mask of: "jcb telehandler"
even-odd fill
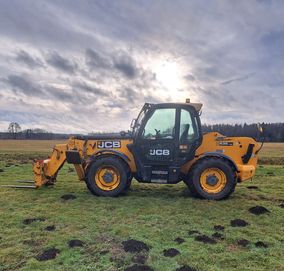
[[[132,121],[131,131],[114,134],[100,134],[92,136],[83,136],[71,137],[66,144],[59,144],[55,146],[51,155],[48,159],[35,161],[33,167],[35,187],[37,188],[43,185],[51,185],[55,183],[58,172],[66,161],[74,166],[80,180],[85,181],[88,188],[94,195],[105,196],[117,196],[129,188],[133,178],[142,183],[175,184],[181,181],[185,182],[192,194],[206,199],[219,200],[228,197],[234,190],[237,183],[250,179],[254,176],[257,163],[257,155],[261,147],[254,139],[246,137],[227,137],[215,132],[202,135],[199,114],[202,104],[192,103],[187,99],[186,103],[174,103],[152,104],[146,103],[136,119]]]

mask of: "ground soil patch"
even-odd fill
[[[258,189],[258,186],[247,186],[247,189],[256,190]]]
[[[226,228],[224,226],[220,225],[215,225],[214,228],[214,230],[218,231],[222,231]]]
[[[272,172],[267,172],[266,174],[270,176],[274,176],[276,175]]]
[[[194,268],[187,265],[183,265],[185,266],[182,266],[176,269],[176,271],[198,271],[198,270]]]
[[[246,247],[250,242],[246,239],[241,239],[237,241],[237,243],[239,246]]]
[[[139,264],[145,264],[146,260],[147,260],[148,256],[144,254],[137,254],[132,257],[132,262]]]
[[[122,243],[124,250],[124,251],[132,253],[138,253],[144,250],[149,251],[149,248],[144,242],[132,239],[128,239],[130,240],[123,241]]]
[[[249,225],[249,223],[242,219],[233,219],[235,220],[231,220],[231,226],[234,227],[244,227]]]
[[[214,239],[209,237],[205,235],[199,235],[195,237],[195,240],[199,242],[201,242],[205,244],[215,244],[217,243],[215,239],[214,241]]]
[[[23,220],[23,224],[28,225],[32,223],[37,221],[41,222],[45,221],[45,218],[41,217],[37,217],[39,218],[28,218]]]
[[[216,239],[220,239],[220,240],[224,239],[224,237],[221,233],[217,232],[216,232],[212,234],[212,237]]]
[[[177,237],[174,241],[179,244],[183,243],[184,242],[186,241],[182,238],[178,237]]]
[[[77,239],[73,239],[69,241],[68,240],[68,244],[70,248],[77,247],[83,247],[84,243],[83,241]]]
[[[269,246],[267,244],[261,241],[259,241],[255,243],[255,246],[261,248],[266,248]]]
[[[56,225],[52,225],[48,226],[44,229],[47,231],[54,231],[56,227],[54,226]]]
[[[133,265],[128,267],[123,270],[128,271],[152,271],[154,270],[150,267],[146,265],[141,265],[135,264]]]
[[[177,249],[173,248],[169,248],[171,249],[167,249],[163,250],[163,252],[164,256],[169,257],[174,257],[180,254],[180,253]]]
[[[269,213],[270,211],[264,207],[262,206],[256,206],[249,208],[249,212],[253,214],[258,215],[266,213]]]
[[[71,194],[66,194],[62,196],[61,195],[61,199],[66,200],[72,200],[77,198],[75,195]]]
[[[55,259],[58,253],[60,253],[60,250],[59,250],[55,248],[51,248],[46,250],[41,254],[40,254],[35,258],[39,261],[44,261],[48,260]]]
[[[103,250],[98,253],[101,255],[105,255],[109,253],[109,251],[107,250]]]
[[[200,234],[200,232],[196,230],[189,230],[188,233],[189,235]]]

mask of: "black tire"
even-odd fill
[[[132,175],[128,177],[127,182],[125,189],[125,191],[128,191],[131,186],[133,176],[132,178]]]
[[[230,196],[234,191],[236,185],[236,181],[234,169],[232,167],[229,162],[222,158],[214,157],[209,157],[211,158],[206,158],[196,163],[190,171],[189,177],[186,183],[188,185],[189,189],[193,195],[206,199],[211,200],[219,200],[224,199]],[[226,183],[220,192],[216,193],[210,193],[202,188],[201,181],[201,175],[205,170],[210,168],[216,168],[224,173],[226,179]]]
[[[88,170],[86,178],[86,184],[91,193],[95,195],[109,197],[114,197],[119,195],[124,192],[127,186],[127,170],[128,170],[124,162],[119,159],[120,158],[106,156],[105,157],[99,158],[92,163]],[[118,173],[120,177],[120,181],[118,185],[115,189],[107,191],[100,188],[95,180],[95,176],[97,172],[100,168],[105,166],[110,166],[115,169]]]

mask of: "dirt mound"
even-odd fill
[[[109,253],[109,251],[107,250],[103,250],[98,253],[101,255],[105,255]]]
[[[258,215],[266,213],[267,213],[271,212],[264,207],[262,206],[255,206],[250,208],[249,207],[249,212],[253,214]]]
[[[183,265],[185,266],[182,266],[176,269],[176,271],[198,271],[198,270],[194,268],[187,265]]]
[[[83,247],[84,243],[83,241],[76,239],[72,239],[74,240],[70,240],[68,243],[68,244],[70,248],[77,247]]]
[[[258,247],[266,248],[269,246],[267,244],[261,241],[259,241],[255,243],[255,246]]]
[[[132,262],[139,264],[145,264],[146,260],[147,260],[148,256],[143,254],[137,254],[132,257]]]
[[[171,249],[167,249],[163,250],[163,252],[164,256],[169,257],[174,257],[180,254],[180,253],[177,249],[173,248],[169,248]]]
[[[215,225],[214,228],[214,230],[218,231],[222,231],[226,228],[224,226],[220,225]]]
[[[215,244],[217,243],[216,240],[213,239],[205,235],[199,235],[195,237],[195,240],[199,242],[201,242],[205,244]]]
[[[200,234],[200,232],[196,230],[189,230],[188,233],[190,235],[196,234]]]
[[[37,217],[39,218],[28,218],[23,220],[23,224],[28,225],[32,223],[37,221],[41,222],[45,221],[45,218],[41,217]]]
[[[146,265],[141,265],[135,264],[133,265],[128,267],[123,270],[128,271],[152,271],[154,270],[150,267]]]
[[[231,220],[231,226],[234,227],[244,227],[249,225],[249,223],[242,219],[233,219],[235,220]]]
[[[185,241],[183,238],[177,237],[174,241],[179,244],[186,242]]]
[[[283,203],[279,205],[279,207],[284,208],[284,203]]]
[[[267,172],[266,174],[270,176],[275,176],[274,172]]]
[[[257,190],[259,188],[256,186],[247,186],[247,189]]]
[[[237,243],[239,246],[246,247],[250,242],[246,239],[241,239],[237,241]]]
[[[56,258],[57,254],[61,251],[55,248],[51,248],[46,250],[41,254],[40,254],[35,258],[39,261],[44,261]]]
[[[78,198],[74,195],[70,194],[66,194],[62,196],[61,195],[61,199],[66,200],[72,200]]]
[[[54,226],[56,225],[52,225],[48,226],[44,229],[47,231],[54,231],[56,227]]]
[[[220,240],[224,239],[224,237],[221,233],[217,232],[216,232],[212,234],[212,237],[216,239],[220,239]]]
[[[123,247],[126,252],[134,253],[138,253],[144,250],[149,251],[149,248],[144,242],[132,239],[127,240],[122,242]]]

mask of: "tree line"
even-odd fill
[[[260,134],[257,124],[244,124],[237,124],[233,125],[227,124],[223,124],[203,125],[202,128],[203,132],[218,132],[224,135],[229,136],[240,136],[251,137],[261,141],[263,137],[265,142],[284,142],[284,123],[265,123],[261,124],[264,133]]]
[[[207,124],[202,125],[202,133],[214,132],[218,132],[224,135],[229,136],[241,136],[252,137],[260,141],[263,136],[266,142],[284,142],[284,123],[263,123],[262,125],[264,132],[262,136],[258,129],[257,124],[243,124],[237,124],[233,125],[229,124],[215,124],[211,125]],[[73,134],[62,134],[49,132],[43,129],[36,128],[34,129],[28,129],[22,130],[20,125],[15,122],[11,122],[8,127],[7,132],[0,132],[0,139],[34,139],[45,140],[58,139],[68,139]]]

